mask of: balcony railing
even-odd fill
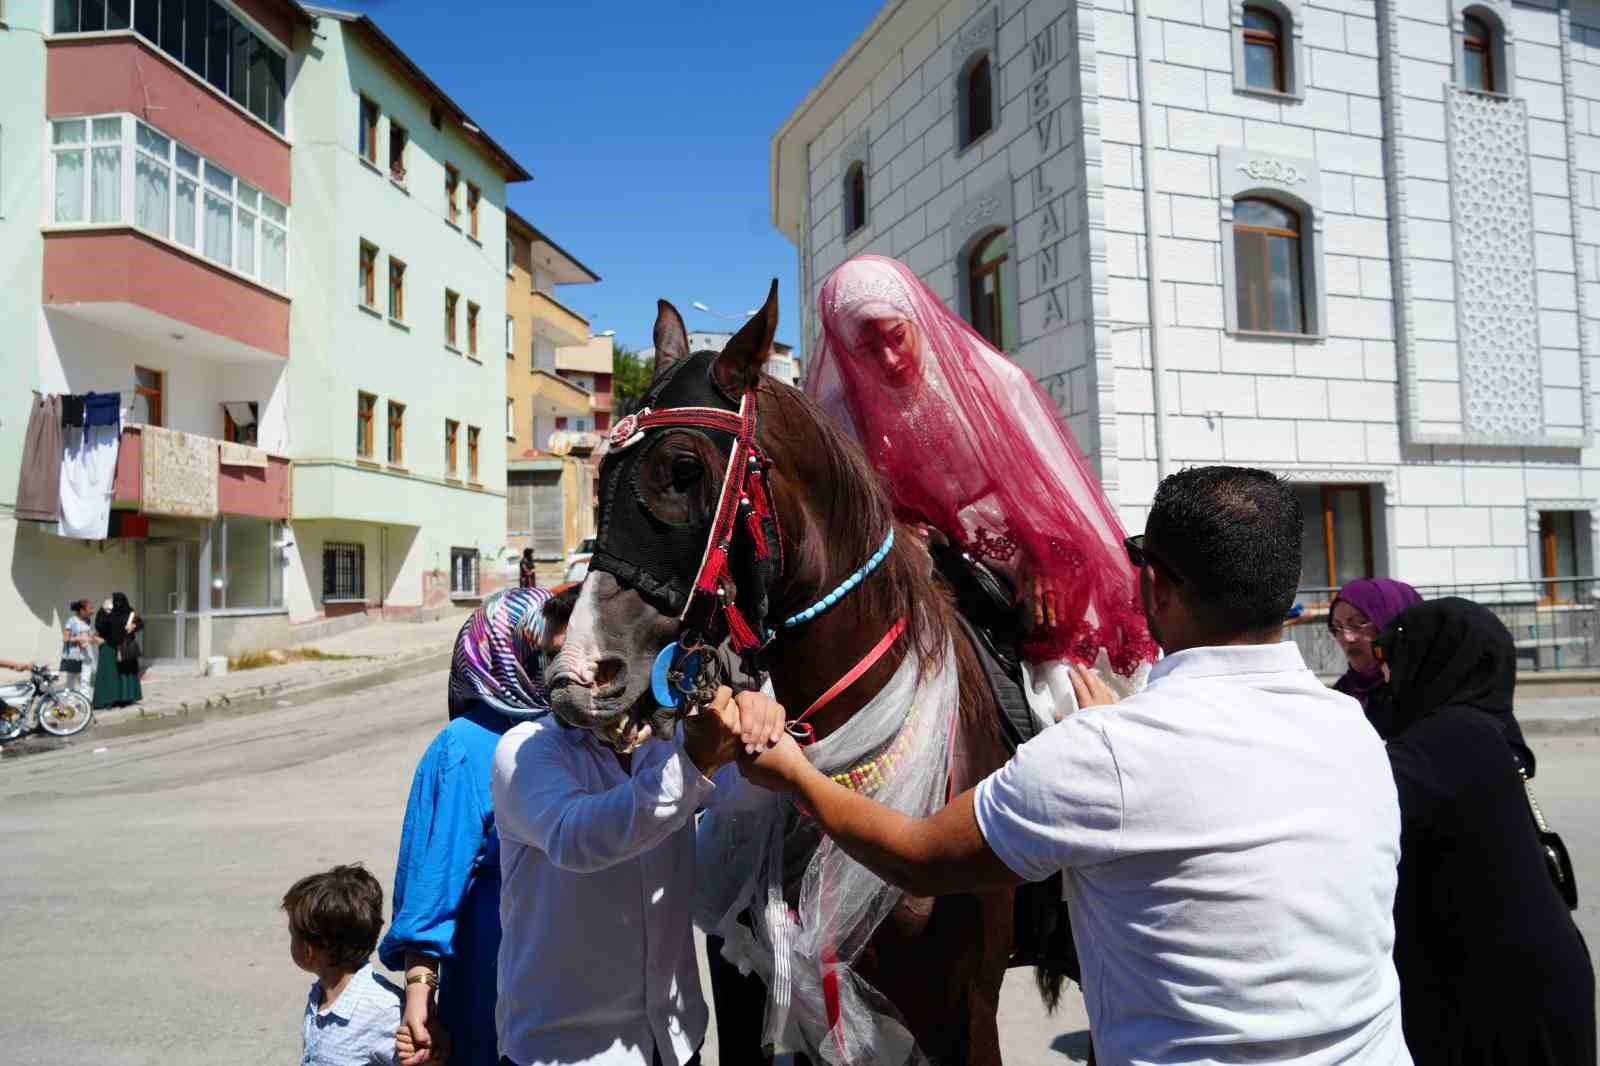
[[[1600,576],[1576,576],[1483,583],[1466,583],[1416,586],[1423,598],[1462,597],[1489,607],[1504,623],[1515,641],[1520,671],[1600,670]],[[1340,674],[1348,667],[1343,652],[1328,633],[1328,606],[1338,589],[1305,587],[1297,596],[1297,615],[1290,619],[1289,635],[1299,647],[1310,670],[1325,676]]]
[[[535,289],[532,303],[535,328],[544,327],[546,332],[555,335],[561,344],[574,345],[585,343],[589,336],[589,326],[587,320],[563,305],[550,294]]]
[[[284,520],[291,516],[292,490],[291,464],[287,458],[269,454],[266,468],[219,465],[218,484],[218,513]],[[122,431],[114,478],[113,501],[119,507],[143,508],[142,466],[143,460],[142,426],[128,425]]]

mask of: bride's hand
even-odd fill
[[[1034,629],[1055,629],[1058,619],[1056,586],[1053,581],[1034,575],[1024,581],[1026,614],[1030,617]]]

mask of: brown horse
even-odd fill
[[[684,324],[674,307],[661,301],[655,328],[655,384],[685,359],[683,370],[704,373],[729,406],[753,388],[759,412],[759,443],[772,462],[769,481],[782,539],[782,567],[770,590],[772,618],[789,618],[838,586],[876,552],[894,521],[889,499],[860,447],[802,393],[762,373],[777,322],[776,282],[766,304],[717,356],[689,352]],[[830,609],[799,627],[781,630],[766,654],[776,696],[791,711],[809,706],[858,662],[900,618],[907,630],[873,666],[810,719],[820,740],[842,726],[884,686],[908,655],[928,660],[954,646],[959,674],[959,742],[952,746],[949,795],[971,786],[1006,760],[994,697],[919,536],[901,527],[884,562]],[[904,899],[871,939],[856,970],[894,1005],[925,1056],[935,1063],[1000,1063],[996,1015],[999,993],[1013,942],[1013,894],[1002,892],[921,900]],[[658,736],[670,732],[672,722],[652,697],[649,677],[656,655],[680,633],[677,610],[666,609],[649,578],[623,585],[613,573],[592,569],[571,620],[565,647],[547,674],[554,710],[563,721],[617,741],[650,724]],[[702,545],[709,533],[729,456],[709,435],[692,429],[661,427],[643,439],[631,484],[602,473],[601,523],[616,519],[614,508],[644,506],[662,543]],[[733,601],[747,602],[746,589],[731,589]]]

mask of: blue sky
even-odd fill
[[[610,328],[630,348],[649,346],[656,299],[666,297],[682,311],[691,330],[733,327],[689,307],[696,300],[733,315],[759,305],[772,276],[780,279],[780,340],[799,342],[796,248],[770,224],[768,157],[771,135],[875,14],[881,0],[843,0],[707,2],[519,3],[501,0],[462,6],[407,0],[331,0],[333,5],[367,13],[483,127],[534,175],[534,181],[510,186],[510,204],[603,278],[598,285],[564,287],[558,294],[599,332]]]

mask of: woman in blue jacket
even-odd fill
[[[415,1066],[448,1046],[450,1063],[460,1066],[494,1066],[498,1063],[495,1017],[500,885],[499,849],[490,794],[490,769],[499,737],[516,722],[547,713],[548,701],[542,678],[542,657],[558,651],[578,588],[559,594],[540,588],[507,589],[493,595],[466,621],[456,641],[449,685],[449,723],[435,738],[418,763],[409,797],[398,854],[391,926],[378,950],[384,966],[407,974],[401,1039],[416,1049],[402,1058],[403,1066]]]

